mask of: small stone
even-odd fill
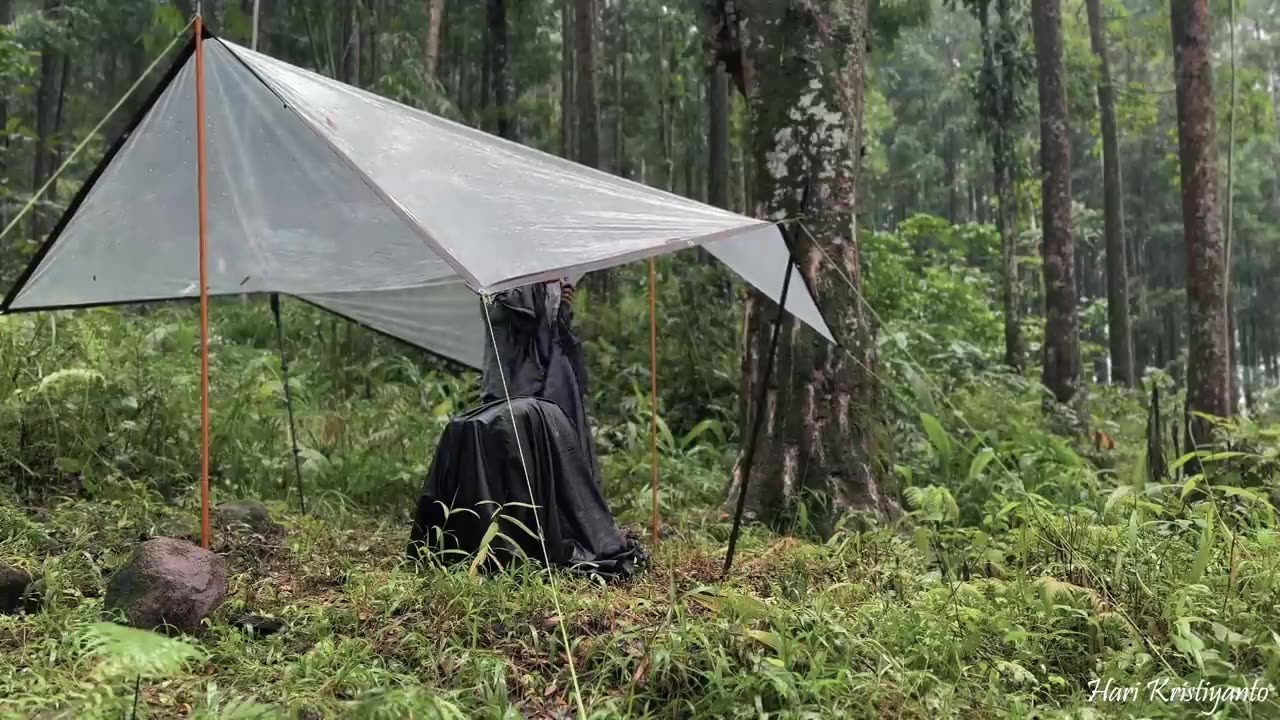
[[[183,540],[162,537],[149,540],[137,546],[129,559],[112,577],[108,583],[105,604],[108,609],[121,611],[130,625],[147,630],[169,625],[186,632],[196,631],[202,621],[226,599],[227,587],[225,563],[222,557]]]
[[[41,532],[35,539],[36,546],[41,550],[49,554],[56,554],[62,552],[65,547],[64,543],[49,535]]]
[[[214,520],[219,527],[232,530],[247,530],[255,534],[265,536],[273,535],[281,531],[281,527],[272,520],[266,507],[261,502],[237,500],[218,504],[214,509]]]
[[[11,614],[24,605],[24,596],[28,586],[31,582],[31,577],[27,572],[0,560],[0,613]]]
[[[23,602],[24,608],[27,614],[34,614],[39,612],[44,604],[45,596],[45,582],[42,577],[41,579],[37,579],[28,586],[23,596]]]
[[[236,620],[234,625],[245,630],[251,635],[257,637],[265,637],[276,633],[285,628],[287,623],[278,618],[255,615],[246,615]]]

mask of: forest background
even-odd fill
[[[210,0],[200,9],[215,34],[379,94],[619,175],[747,214],[792,219],[793,250],[843,346],[835,349],[788,320],[773,380],[762,377],[774,309],[696,251],[657,260],[661,542],[641,579],[613,589],[517,570],[481,581],[464,566],[417,573],[398,565],[409,514],[444,421],[478,401],[475,375],[286,298],[283,323],[309,514],[298,512],[275,326],[265,303],[246,297],[212,304],[213,493],[266,500],[290,532],[278,547],[223,547],[233,567],[232,598],[200,638],[120,634],[99,623],[104,582],[141,536],[188,533],[199,472],[198,326],[191,306],[156,306],[0,317],[0,556],[39,581],[41,609],[0,621],[0,714],[27,716],[457,716],[591,712],[607,716],[1030,716],[1184,716],[1189,706],[1146,696],[1124,704],[1090,700],[1091,682],[1254,687],[1280,678],[1280,553],[1274,528],[1280,407],[1280,154],[1280,8],[1263,0],[993,0],[717,0]],[[0,288],[11,285],[162,71],[144,72],[187,27],[194,3],[162,0],[0,0],[0,267]],[[645,536],[650,513],[648,269],[642,264],[591,275],[578,303],[606,496],[621,520]],[[718,583],[742,448],[761,382],[772,388],[747,500],[751,523],[730,581]],[[247,611],[286,618],[287,630],[257,642],[230,621]],[[1194,704],[1221,717],[1276,716],[1275,701]]]

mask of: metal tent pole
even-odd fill
[[[731,534],[722,573],[722,578],[727,576],[732,566],[744,511],[747,493],[758,437],[765,414],[768,387],[771,379],[780,336],[781,327],[785,318],[785,308],[794,264],[794,260],[789,253],[778,308],[766,361],[765,369],[755,403],[756,413],[743,457],[741,468],[742,475]]]
[[[287,412],[289,432],[298,495],[301,513],[306,514],[304,487],[301,470],[300,453],[296,437],[296,427],[289,378],[289,366],[285,349],[283,328],[280,309],[279,293],[272,293],[270,297],[270,306],[275,321],[279,355],[281,360],[282,382]]]

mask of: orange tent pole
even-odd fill
[[[657,436],[658,432],[657,359],[656,282],[656,266],[655,259],[651,257],[649,263],[650,330],[651,372],[651,464],[652,468],[651,483],[651,542],[657,544],[659,536],[658,480],[659,476]]]
[[[198,233],[200,349],[201,454],[201,548],[209,549],[210,544],[210,497],[209,388],[207,249],[205,186],[204,122],[204,101],[202,39],[203,31],[202,18],[197,14],[194,21],[194,46],[196,89],[195,94],[197,173]]]

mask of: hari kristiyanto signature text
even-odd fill
[[[1215,685],[1203,680],[1194,685],[1176,683],[1168,678],[1153,679],[1142,685],[1120,685],[1109,678],[1105,680],[1095,679],[1090,681],[1088,701],[1092,703],[1131,703],[1143,700],[1154,702],[1193,705],[1203,708],[1199,714],[1206,716],[1214,714],[1224,704],[1243,704],[1264,703],[1270,698],[1271,687],[1256,680],[1248,686]]]

